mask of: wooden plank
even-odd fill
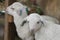
[[[13,20],[12,16],[11,16],[7,14],[5,14],[5,22],[4,35],[4,40],[15,40],[15,26],[12,20]],[[6,7],[16,1],[17,0],[5,0],[5,7]]]
[[[7,18],[8,16],[9,15],[5,14],[5,22],[4,33],[4,40],[8,40],[8,30],[7,32],[8,28],[8,22]],[[9,6],[8,5],[8,0],[5,0],[5,7]]]

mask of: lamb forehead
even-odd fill
[[[35,21],[36,19],[36,21],[40,20],[40,16],[38,14],[32,13],[34,14],[30,14],[27,19],[29,20],[27,21]]]

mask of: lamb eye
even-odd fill
[[[40,22],[37,22],[38,25]]]

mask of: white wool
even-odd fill
[[[45,21],[44,20],[42,26],[39,27],[41,27],[40,30],[38,30],[35,34],[35,39],[38,40],[60,40],[60,25],[49,22]]]
[[[14,21],[16,26],[20,25],[20,24],[22,21],[27,15],[27,13],[25,9],[27,7],[22,4],[18,2],[16,2],[12,4],[13,5],[8,6],[6,10],[8,14],[13,16],[14,17]],[[22,10],[22,15],[20,15],[20,10]],[[15,9],[12,9],[13,8]]]
[[[22,3],[16,2],[12,4],[13,5],[8,6],[6,10],[8,14],[12,15],[14,18],[14,22],[16,26],[16,30],[18,34],[18,36],[24,40],[33,40],[33,36],[31,36],[31,34],[29,30],[28,24],[26,24],[23,26],[21,26],[21,24],[23,21],[23,20],[27,15],[27,14],[26,10],[27,6],[20,4]],[[20,10],[22,10],[22,15],[20,15]]]
[[[12,5],[8,6],[6,10],[8,13],[9,14],[13,16],[17,15],[20,16],[20,9],[22,12],[22,14],[24,17],[27,16],[26,8],[27,8],[29,7],[25,6],[22,4],[18,2],[13,3]],[[13,13],[16,12],[16,14]]]

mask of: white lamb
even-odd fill
[[[60,25],[50,22],[39,19],[44,23],[41,25],[40,26],[40,30],[38,30],[35,34],[35,39],[38,40],[60,40]],[[40,21],[40,23],[41,23],[41,22]]]
[[[33,29],[38,30],[36,29],[40,28],[41,23],[40,25],[39,21],[40,22],[39,18],[40,20],[40,15],[36,14],[37,13],[33,13],[31,14],[25,18],[24,19],[21,25],[22,26],[26,25],[25,24],[26,22],[27,23],[29,28],[30,28],[30,31],[33,31]],[[25,23],[24,23],[24,22],[25,22]]]
[[[30,10],[31,9],[26,6],[18,2],[13,3],[12,5],[8,6],[6,10],[8,10],[6,11],[10,13],[7,13],[14,16],[14,15],[14,13],[12,12],[16,12],[18,14],[15,14],[15,15],[19,15],[19,16],[23,15],[23,18],[27,16],[28,15],[26,9],[26,7],[29,12]]]
[[[28,25],[30,29],[30,33],[31,31],[34,35],[35,33],[35,40],[60,40],[60,25],[47,21],[40,17],[40,15],[33,13],[35,14],[32,14],[25,18],[24,21],[28,22],[29,25]]]
[[[33,37],[29,30],[28,24],[24,25],[26,26],[21,26],[21,24],[23,20],[27,15],[26,9],[27,7],[22,4],[18,2],[16,2],[11,5],[7,7],[6,12],[14,17],[14,22],[16,26],[16,30],[18,34],[19,37],[23,39],[21,40],[33,40]]]

